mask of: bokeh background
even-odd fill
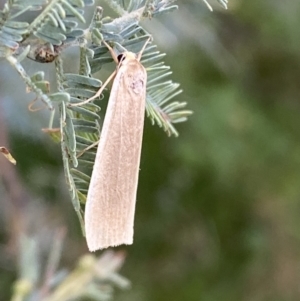
[[[168,138],[162,130],[146,120],[135,222],[135,239],[133,245],[118,248],[127,252],[127,259],[120,273],[132,281],[132,289],[125,291],[117,291],[114,300],[130,301],[200,301],[295,301],[300,300],[300,96],[300,37],[299,33],[300,1],[264,0],[229,0],[228,10],[222,9],[216,1],[210,0],[215,12],[210,12],[201,0],[177,1],[180,10],[143,23],[152,35],[160,50],[167,53],[165,62],[172,67],[174,81],[180,83],[184,91],[177,99],[188,102],[188,108],[194,111],[188,122],[178,125],[179,138]],[[57,229],[67,229],[60,266],[72,269],[77,258],[88,251],[69,197],[64,177],[59,145],[53,143],[40,129],[48,125],[49,114],[46,110],[33,113],[26,108],[34,96],[25,94],[25,86],[13,69],[3,61],[0,65],[0,144],[9,147],[17,161],[15,168],[0,157],[0,300],[9,300],[13,282],[18,276],[18,240],[21,232],[35,236],[40,245],[41,253],[45,254],[51,243]],[[49,79],[53,78],[54,67],[27,61],[26,68],[29,73],[43,68]],[[75,53],[71,52],[67,58],[71,64]]]

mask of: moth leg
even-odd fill
[[[100,140],[99,140],[95,142],[90,145],[80,152],[76,157],[78,158],[82,156],[85,152],[94,147],[98,145]]]
[[[98,98],[101,94],[107,85],[112,79],[115,76],[116,72],[115,70],[108,78],[96,93],[95,95],[90,98],[79,103],[68,104],[68,107],[72,107],[81,106],[87,103],[88,103],[96,98]]]
[[[95,95],[90,98],[79,103],[74,104],[70,104],[67,106],[72,107],[81,106],[91,101],[100,96],[104,89],[111,80],[115,75],[117,71],[114,71],[105,82],[97,92]],[[108,46],[110,45],[103,40],[102,41],[108,49],[110,52],[113,59],[116,63],[117,65],[119,64],[118,59],[114,51],[110,46]]]

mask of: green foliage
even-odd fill
[[[41,1],[10,1],[4,8],[2,15],[4,20],[0,33],[1,53],[19,73],[25,82],[29,90],[35,93],[52,111],[56,102],[60,113],[60,136],[64,167],[66,178],[74,208],[79,218],[83,230],[83,221],[81,205],[85,203],[89,182],[95,156],[95,150],[93,146],[100,138],[99,106],[93,103],[88,103],[78,106],[74,105],[92,97],[102,85],[101,81],[93,77],[95,73],[101,69],[103,65],[112,61],[106,47],[102,45],[102,39],[116,46],[116,50],[122,49],[138,53],[150,35],[138,24],[141,19],[154,17],[172,11],[177,8],[171,1],[109,1],[108,4],[121,16],[115,19],[103,18],[103,8],[97,8],[90,24],[86,30],[78,28],[78,22],[85,22],[83,15],[85,6],[92,5],[94,1],[70,0],[55,0],[48,3]],[[143,54],[141,61],[148,73],[146,111],[153,124],[158,124],[169,135],[179,136],[173,124],[185,121],[192,111],[184,110],[185,102],[171,102],[173,98],[182,92],[177,84],[165,79],[171,74],[170,67],[164,65],[161,59],[165,56],[159,52],[154,44],[148,44]],[[27,57],[42,63],[50,63],[55,61],[58,92],[50,93],[49,83],[44,79],[44,74],[40,71],[30,77],[20,63]],[[78,73],[70,74],[64,74],[63,63],[60,53],[66,48],[72,46],[80,46],[80,65]],[[30,24],[13,21],[17,17],[29,10],[42,11]],[[48,129],[49,133],[54,134],[52,130]]]
[[[202,0],[178,1],[180,10],[167,16],[152,30],[155,41],[162,37],[168,55],[163,60],[172,67],[173,79],[180,83],[184,91],[183,99],[195,113],[188,122],[175,126],[180,133],[180,139],[166,139],[165,134],[146,120],[135,224],[135,240],[133,246],[121,247],[129,253],[122,272],[133,282],[131,290],[114,295],[114,301],[180,301],[184,300],[193,301],[295,301],[299,301],[299,262],[300,138],[299,73],[300,67],[299,39],[300,1],[230,1],[229,11],[219,10],[216,1],[209,0],[216,13],[211,14]],[[29,194],[28,203],[37,196],[39,202],[29,208],[21,205],[19,218],[34,211],[35,218],[40,214],[33,210],[40,207],[46,214],[29,230],[40,232],[41,225],[53,230],[53,223],[65,223],[70,231],[66,237],[66,247],[62,256],[62,267],[76,267],[76,258],[86,250],[75,215],[66,195],[60,167],[60,155],[44,136],[35,136],[45,118],[43,112],[32,114],[20,110],[28,99],[5,93],[9,82],[15,87],[15,80],[7,81],[5,76],[13,77],[15,70],[3,75],[8,69],[2,64],[1,92],[6,120],[10,127],[11,150],[18,163],[11,168],[17,170]],[[0,283],[2,300],[9,300],[15,275],[14,258],[7,250],[14,250],[10,242],[15,233],[11,225],[11,199],[4,196],[6,188],[1,180],[1,266]],[[10,186],[14,194],[16,182],[12,181]],[[72,54],[67,62],[74,61]],[[101,80],[107,79],[101,72]],[[13,107],[13,113],[7,111]]]
[[[37,299],[41,301],[59,301],[76,300],[86,298],[99,301],[111,299],[114,291],[114,287],[125,289],[130,286],[129,281],[117,273],[124,261],[125,257],[122,252],[116,252],[108,251],[104,253],[98,258],[90,254],[84,255],[79,259],[75,268],[71,271],[64,269],[58,269],[60,259],[65,236],[65,232],[61,229],[54,237],[50,251],[46,254],[47,258],[46,262],[42,258],[36,237],[30,237],[24,236],[21,238],[19,252],[19,278],[14,285],[12,301],[29,300]]]
[[[36,93],[38,99],[42,100],[51,111],[58,106],[60,127],[56,130],[50,128],[46,130],[60,140],[65,174],[73,205],[83,229],[82,206],[85,202],[91,173],[95,157],[94,142],[99,140],[100,133],[99,106],[92,102],[77,106],[72,106],[93,96],[102,85],[102,82],[94,77],[95,72],[101,71],[102,66],[113,61],[101,41],[108,41],[119,52],[124,49],[138,53],[150,34],[138,23],[145,18],[153,18],[178,8],[169,1],[109,1],[108,3],[121,17],[114,19],[103,17],[103,9],[97,8],[90,25],[86,30],[78,28],[78,22],[85,22],[83,15],[85,6],[93,3],[88,1],[41,1],[12,1],[4,8],[0,34],[0,55],[8,61],[18,72],[26,84],[29,91]],[[114,273],[103,279],[93,270],[98,261],[93,257],[88,258],[88,269],[82,269],[81,263],[75,270],[76,277],[71,273],[66,277],[66,281],[62,282],[61,274],[52,273],[53,278],[47,279],[45,286],[39,287],[37,281],[42,275],[39,268],[36,253],[37,248],[34,241],[27,241],[22,249],[24,257],[20,277],[16,284],[14,295],[15,300],[43,293],[51,281],[59,283],[47,300],[77,299],[86,296],[99,300],[107,298],[111,291],[107,294],[100,289],[98,284],[116,278]],[[162,60],[163,56],[154,44],[147,45],[141,61],[148,73],[146,112],[152,123],[158,125],[169,135],[179,136],[174,124],[185,121],[192,112],[185,109],[186,102],[172,101],[181,91],[178,84],[167,79],[171,74],[170,67],[166,66]],[[32,75],[27,74],[22,64],[27,57],[41,63],[55,63],[56,72],[57,90],[50,88],[43,72],[39,71]],[[65,73],[61,54],[66,48],[76,46],[80,48],[80,65],[77,73]],[[38,11],[44,8],[38,16],[30,23],[16,21],[15,19],[30,10]],[[54,249],[49,258],[49,267],[57,266],[57,260]]]

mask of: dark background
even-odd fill
[[[184,91],[176,100],[188,101],[188,108],[194,111],[188,122],[178,125],[179,138],[168,138],[163,131],[146,120],[135,222],[134,245],[119,247],[127,251],[127,259],[121,273],[132,281],[132,290],[117,292],[115,300],[188,301],[293,301],[300,300],[300,125],[300,84],[300,37],[299,33],[300,1],[264,0],[229,0],[229,10],[222,9],[216,1],[210,0],[215,12],[210,12],[202,1],[178,1],[179,11],[143,23],[151,33],[160,50],[167,53],[165,62],[172,67],[174,81],[180,83]],[[88,251],[68,194],[64,178],[59,145],[52,142],[40,129],[48,125],[49,113],[45,110],[33,113],[26,108],[35,95],[25,93],[25,86],[16,73],[6,62],[0,61],[0,146],[8,146],[18,163],[15,168],[0,157],[0,300],[7,300],[11,294],[12,283],[17,277],[17,242],[20,231],[35,236],[39,242],[42,254],[49,247],[55,231],[65,226],[68,232],[65,240],[61,265],[71,269],[79,256]],[[54,65],[46,66],[29,61],[25,63],[28,73],[44,68],[47,78],[53,78]],[[67,58],[72,64],[73,51]]]

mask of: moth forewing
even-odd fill
[[[126,52],[118,68],[112,87],[97,152],[87,197],[85,212],[85,219],[86,237],[89,250],[92,251],[122,244],[133,244],[133,232],[136,197],[141,150],[144,121],[147,73],[145,69],[136,57],[134,53]]]

